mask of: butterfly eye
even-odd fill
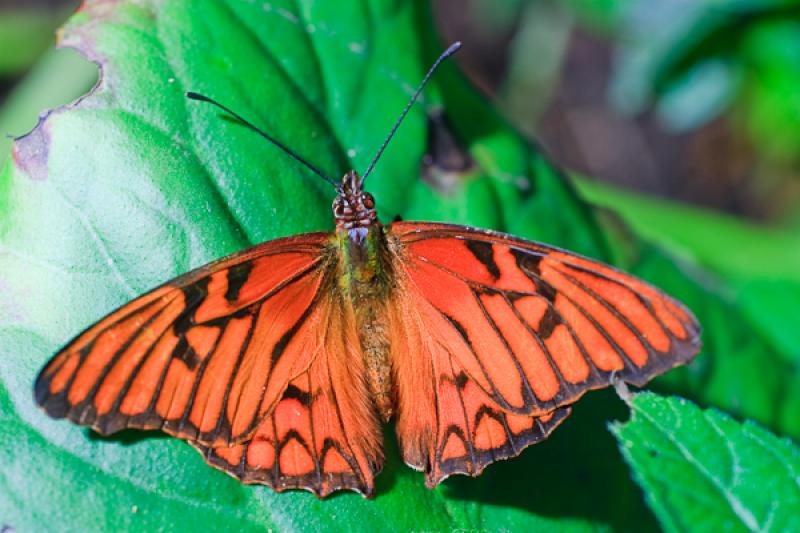
[[[373,209],[375,207],[375,203],[373,197],[369,194],[364,194],[362,198],[363,205],[367,208],[369,209]]]
[[[333,206],[334,216],[337,217],[342,217],[344,214],[344,206],[342,202],[338,200],[334,202]]]

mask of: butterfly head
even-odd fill
[[[337,228],[346,230],[373,225],[377,222],[377,216],[374,199],[370,193],[363,191],[359,175],[354,171],[350,171],[342,177],[342,182],[338,189],[338,194],[332,206]]]

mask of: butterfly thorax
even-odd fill
[[[384,257],[385,244],[382,227],[378,220],[373,197],[363,190],[358,174],[351,170],[343,177],[339,192],[332,205],[336,226],[336,233],[341,257],[344,267],[341,281],[346,292],[367,296],[379,288],[381,275],[388,264]]]
[[[393,398],[387,316],[385,307],[392,289],[388,247],[384,230],[377,217],[372,196],[362,190],[359,176],[353,171],[344,176],[339,194],[333,204],[334,216],[336,220],[336,237],[339,255],[339,285],[342,295],[352,306],[358,327],[360,344],[364,355],[368,383],[379,414],[384,421],[389,421],[393,412]]]

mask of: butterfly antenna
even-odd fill
[[[461,41],[457,41],[452,44],[440,55],[429,69],[412,97],[403,111],[367,169],[360,180],[359,185],[362,186],[366,178],[371,172],[405,117],[423,90],[432,75],[443,60],[452,55],[460,49],[462,45]]]
[[[340,187],[338,183],[326,175],[295,152],[282,143],[260,129],[247,120],[224,105],[206,96],[191,92],[187,92],[186,95],[189,99],[206,102],[216,106],[231,115],[242,124],[264,137],[297,161],[326,181],[332,184],[338,191]]]

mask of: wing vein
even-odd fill
[[[500,412],[499,417],[501,422],[509,444],[512,453],[511,456],[513,457],[519,454],[523,450],[518,450],[514,441],[514,435],[509,426],[508,427],[507,417],[506,413]]]
[[[603,280],[623,288],[633,294],[647,309],[649,314],[657,323],[667,337],[672,338],[673,336],[666,326],[654,310],[652,302],[649,297],[636,290],[625,282],[616,279],[599,272],[590,270],[578,265],[571,264],[566,262],[561,262],[573,269],[578,270],[586,274],[597,277]],[[679,323],[683,324],[683,320],[676,316],[669,306],[664,306],[667,310]],[[572,276],[561,270],[559,272],[573,280]],[[575,282],[583,286],[579,281],[575,280]]]
[[[591,296],[596,301],[619,320],[624,323],[627,328],[642,341],[647,343],[649,349],[653,349],[647,340],[635,326],[619,311],[615,305],[602,296],[598,294],[590,287],[571,275],[562,271],[561,274],[576,286]],[[622,286],[632,294],[638,297],[638,294],[625,284],[617,284]],[[652,318],[657,319],[648,304],[647,308]],[[659,324],[663,330],[663,325],[659,322]],[[665,334],[669,335],[668,331],[664,331]],[[649,305],[649,298],[647,302]]]
[[[213,434],[218,435],[227,416],[230,393],[242,362],[252,339],[253,335],[257,328],[263,303],[260,303],[252,312],[253,322],[248,330],[244,340],[239,350],[236,361],[229,377],[224,394],[219,416],[216,426],[213,430]],[[232,425],[235,417],[231,416],[229,422],[230,429],[226,440],[230,440],[232,436]],[[233,410],[234,414],[238,408],[240,396],[237,396],[235,405]]]
[[[571,276],[562,272],[563,275],[576,286],[596,301],[619,320],[643,345],[647,351],[649,356],[654,355],[655,351],[650,344],[633,325],[608,302],[593,291]],[[626,353],[599,323],[578,303],[573,298],[566,297],[593,325],[598,330],[614,349],[623,360],[626,366],[636,368],[636,365],[629,358]]]
[[[366,486],[366,477],[357,461],[353,446],[351,445],[341,412],[337,395],[334,387],[333,378],[329,369],[328,373],[328,384],[333,404],[338,422],[341,428],[345,446],[347,447],[349,457],[346,459],[354,473],[359,477],[359,481]],[[330,324],[326,324],[326,339],[331,332]],[[325,346],[329,346],[329,342],[326,342]]]
[[[527,377],[516,355],[509,345],[507,340],[500,331],[496,323],[485,307],[479,296],[474,289],[470,288],[472,294],[482,313],[497,337],[505,348],[512,360],[525,388],[527,395],[523,393],[523,403],[527,405],[531,399],[535,397],[533,390]]]
[[[324,260],[318,259],[307,267],[295,273],[288,277],[256,299],[241,308],[251,307],[262,304],[280,292],[288,286],[304,277],[310,272],[318,270],[319,264]],[[202,322],[197,323],[194,325],[206,325],[213,326],[217,325],[220,321],[224,322],[233,314],[239,310],[236,310],[224,316],[212,318]],[[197,303],[198,307],[202,301]]]
[[[125,352],[135,341],[144,328],[152,324],[167,308],[170,302],[146,320],[132,332],[128,339],[117,349],[109,360],[105,365],[85,397],[80,403],[84,403],[83,412],[85,413],[87,408],[91,405],[99,389],[105,382],[113,367],[119,360]],[[64,390],[69,391],[75,378],[85,362],[85,358],[89,356],[93,350],[89,349],[86,353],[81,355],[81,360],[77,366],[75,371],[71,377],[70,382]],[[90,345],[94,346],[97,336]]]
[[[273,443],[275,451],[273,467],[273,487],[276,488],[279,486],[279,481],[282,475],[282,472],[280,466],[280,460],[283,446],[283,442],[279,438],[276,421],[275,420],[274,411],[268,414],[271,422],[273,438]]]
[[[308,400],[308,405],[305,406],[308,411],[309,421],[309,430],[311,438],[311,456],[314,462],[315,471],[317,479],[318,486],[321,490],[323,486],[320,464],[320,459],[317,453],[317,451],[314,418],[313,416],[314,392],[311,379],[311,370],[310,368],[306,375],[307,380]]]
[[[169,324],[158,336],[156,340],[149,346],[145,355],[139,360],[134,368],[127,377],[125,382],[116,397],[113,405],[108,414],[116,413],[124,400],[137,376],[141,370],[153,354],[155,348],[162,339],[171,326]],[[153,397],[157,397],[159,393],[159,386],[153,390]],[[169,365],[171,358],[165,362],[165,367]],[[127,420],[131,416],[126,416]]]
[[[590,374],[585,381],[590,383],[592,379],[598,380],[600,377],[597,372],[597,369],[587,352],[582,342],[579,338],[571,324],[566,320],[560,310],[556,307],[554,303],[545,298],[549,309],[556,314],[559,318],[560,323],[564,325],[570,334],[577,346],[581,355],[588,367]],[[538,287],[545,286],[549,287],[550,291],[561,296],[566,298],[563,292],[556,291],[552,285],[542,278],[529,270],[523,269],[519,269]],[[571,299],[567,298],[568,299],[571,303]]]
[[[261,394],[257,405],[258,407],[253,419],[244,434],[250,433],[266,415],[270,413],[279,402],[281,397],[266,409],[264,413],[259,413],[262,407],[266,394],[268,388],[268,384],[274,369],[274,360],[263,382],[261,389]],[[288,344],[308,317],[310,313],[316,306],[321,296],[321,290],[322,284],[320,284],[312,300],[295,323],[285,334],[293,333],[286,342]],[[318,354],[310,360],[309,367],[313,364],[314,359],[320,355]],[[275,346],[274,344],[271,351],[274,351]]]
[[[559,383],[560,390],[565,391],[570,391],[572,387],[565,379],[560,369],[553,358],[552,354],[535,329],[513,304],[505,293],[503,293],[504,300],[517,318],[537,343],[544,354],[551,368],[554,372]],[[544,299],[540,294],[534,296]]]
[[[191,391],[187,399],[187,402],[183,412],[176,426],[176,431],[185,431],[185,427],[194,405],[195,396],[204,375],[206,369],[212,359],[216,354],[221,341],[224,337],[230,323],[229,322],[222,326],[219,336],[215,340],[214,345],[205,358],[201,361],[194,379]],[[194,435],[192,440],[196,440],[199,435],[199,427],[193,427]]]
[[[472,427],[470,429],[470,422],[462,392],[457,383],[453,383],[457,392],[466,430],[464,437],[465,443],[469,452],[471,466],[469,472],[474,471],[476,467],[476,458],[473,443]],[[449,357],[449,364],[452,376],[455,378],[456,374],[455,368],[453,364],[453,358]]]

